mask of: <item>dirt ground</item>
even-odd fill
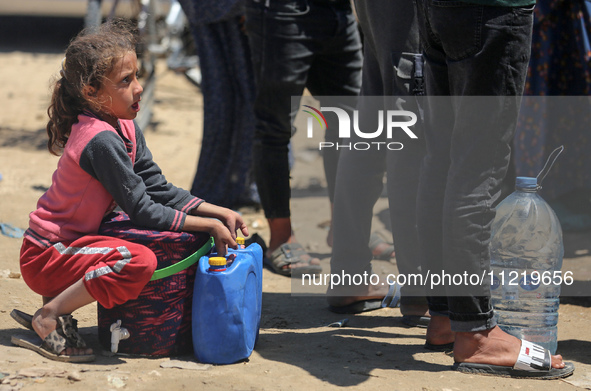
[[[40,306],[40,298],[29,289],[20,277],[18,259],[21,240],[0,234],[0,304],[0,390],[159,390],[164,389],[300,390],[348,388],[353,389],[433,390],[516,389],[537,391],[591,389],[591,301],[589,297],[563,298],[560,309],[559,352],[576,366],[575,375],[565,380],[552,381],[518,380],[461,374],[451,371],[453,357],[442,353],[429,353],[422,348],[425,330],[402,326],[399,309],[385,309],[354,316],[343,316],[328,312],[323,296],[292,296],[291,279],[264,270],[262,327],[255,351],[248,361],[232,365],[198,367],[193,357],[145,358],[102,353],[97,341],[96,306],[92,305],[76,312],[83,335],[97,353],[97,362],[77,365],[50,361],[33,352],[13,346],[10,341],[11,334],[24,330],[8,316],[13,307],[31,313]],[[11,24],[3,18],[0,23],[0,222],[26,229],[29,213],[50,183],[57,161],[44,147],[49,79],[57,73],[64,48],[78,25],[59,21],[35,21],[31,25]],[[144,130],[148,144],[167,178],[178,186],[189,187],[193,176],[200,147],[202,125],[202,100],[199,90],[181,75],[170,72],[162,62],[158,69],[157,101],[151,126]],[[296,161],[293,173],[294,196],[292,202],[295,229],[301,241],[312,254],[320,258],[325,272],[329,271],[330,248],[324,243],[327,231],[324,223],[329,219],[328,204],[320,157],[310,140],[305,139],[300,131],[293,142]],[[587,232],[565,236],[566,256],[563,270],[573,270],[576,291],[589,296],[591,275],[591,234]],[[245,217],[252,232],[268,237],[265,220],[260,212],[246,211]],[[375,207],[375,229],[387,234],[389,229],[382,217],[388,204],[383,197]],[[395,265],[379,261],[374,269],[395,272]],[[333,328],[326,325],[347,317],[348,327]]]

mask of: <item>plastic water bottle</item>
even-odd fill
[[[491,292],[493,305],[499,326],[505,331],[519,338],[541,345],[555,354],[557,346],[557,329],[562,262],[564,253],[561,226],[552,208],[536,193],[539,188],[537,178],[527,177],[517,177],[515,191],[498,205],[495,219],[492,228],[492,237],[490,245],[491,269],[493,273]]]
[[[202,257],[199,261],[195,279],[192,314],[192,329],[194,353],[199,362],[215,364],[230,364],[246,359],[251,355],[257,340],[259,331],[262,305],[262,249],[258,244],[254,243],[246,248],[234,250],[229,249],[226,257],[219,257],[215,254]]]

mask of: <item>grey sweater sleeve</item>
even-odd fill
[[[134,170],[143,180],[146,186],[146,192],[157,202],[175,209],[183,211],[188,211],[199,205],[203,200],[193,196],[186,190],[176,187],[167,181],[160,168],[154,161],[150,150],[147,145],[143,133],[136,124],[136,141],[137,149]]]
[[[102,184],[134,224],[148,228],[162,230],[181,231],[187,214],[159,202],[148,193],[148,186],[144,179],[148,174],[144,171],[143,176],[135,172],[132,162],[126,151],[126,146],[122,138],[112,131],[105,131],[97,134],[85,147],[81,155],[80,162],[81,168]],[[182,196],[169,196],[169,199],[181,202]],[[159,188],[167,186],[158,179]],[[157,176],[159,172],[158,168],[158,172],[147,170]],[[151,183],[150,188],[154,189],[155,184]],[[172,188],[168,192],[175,192]]]

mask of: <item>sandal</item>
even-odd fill
[[[34,331],[32,324],[33,315],[31,315],[16,309],[12,309],[10,316],[18,323],[24,327],[30,330]],[[72,316],[72,326],[77,333],[78,330],[77,324],[79,322]]]
[[[385,260],[389,261],[395,258],[395,249],[393,244],[386,241],[382,236],[377,233],[372,233],[370,236],[370,240],[368,245],[372,253],[374,259],[379,260]]]
[[[70,315],[66,315],[58,317],[56,330],[52,331],[42,342],[38,335],[14,336],[11,337],[11,342],[16,345],[36,352],[47,358],[57,361],[68,362],[88,362],[96,360],[94,354],[76,355],[70,355],[60,354],[68,348],[86,348],[86,343],[76,330],[76,320]]]
[[[465,373],[517,378],[554,379],[563,378],[572,375],[574,371],[574,365],[567,362],[564,368],[559,369],[551,367],[551,356],[549,351],[540,346],[525,340],[521,340],[521,346],[519,355],[514,367],[462,362],[464,363],[455,363],[453,367],[457,371]]]
[[[300,243],[284,243],[272,253],[270,258],[264,258],[264,263],[274,271],[279,274],[286,276],[291,276],[305,274],[317,274],[321,273],[322,269],[320,265],[310,264],[308,261],[312,259]],[[294,264],[301,264],[306,266],[299,266],[295,268],[286,268],[285,266]]]
[[[10,314],[13,319],[21,325],[26,328],[30,330],[34,330],[32,326],[32,320],[33,316],[16,309],[13,309]]]

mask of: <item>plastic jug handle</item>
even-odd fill
[[[536,175],[538,185],[538,189],[542,188],[541,184],[554,164],[559,155],[563,152],[564,148],[563,144],[561,146],[555,149],[549,156],[543,168],[537,176]]]
[[[181,271],[191,266],[197,262],[200,258],[209,252],[214,245],[213,237],[209,237],[211,238],[198,250],[194,253],[188,257],[172,265],[155,271],[150,281],[152,281],[168,277]]]

